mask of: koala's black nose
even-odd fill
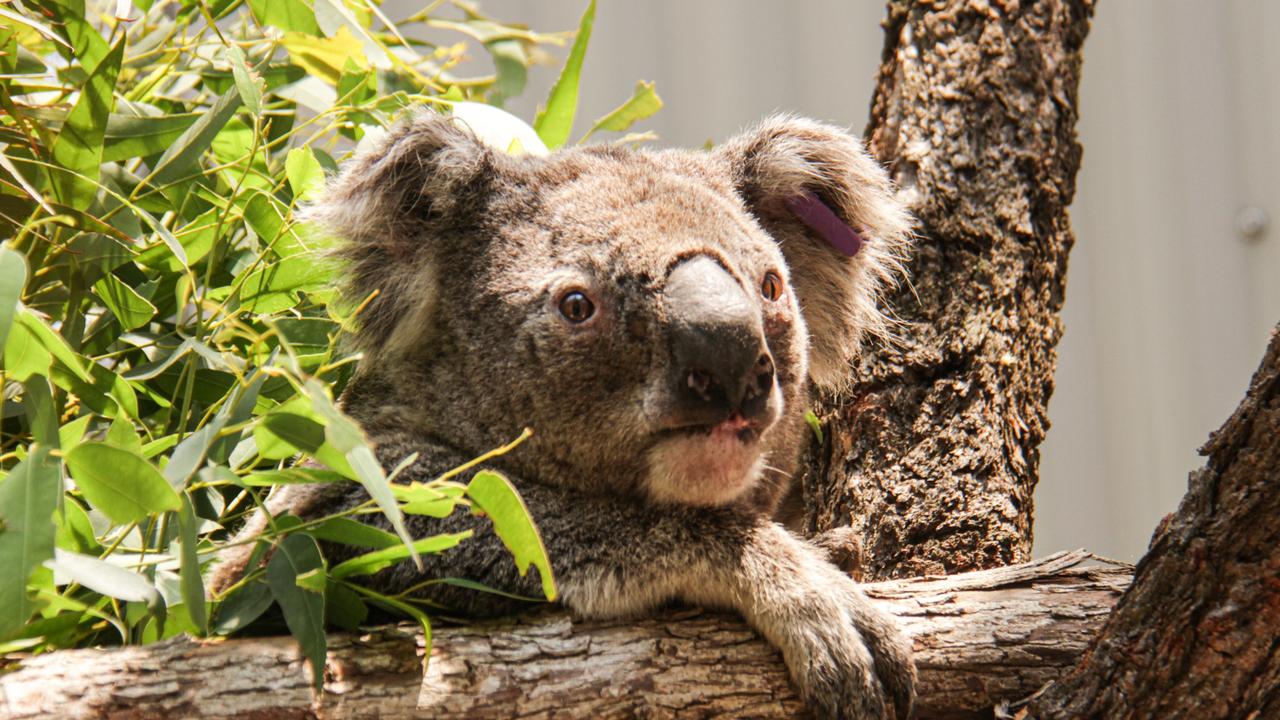
[[[737,412],[747,419],[757,418],[766,411],[775,376],[774,362],[766,347],[758,309],[735,279],[720,265],[709,257],[698,256],[678,264],[668,277],[664,294],[667,303],[674,374],[674,393],[682,414],[693,424],[714,424]]]

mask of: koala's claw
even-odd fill
[[[906,720],[911,714],[916,671],[904,644],[898,644],[896,633],[877,640],[855,630],[846,638],[825,638],[823,644],[848,643],[844,648],[810,648],[814,653],[806,664],[793,672],[801,693],[816,717],[822,720]],[[864,639],[872,641],[864,645]]]
[[[853,581],[827,563],[805,563],[799,580],[808,589],[799,596],[793,596],[783,605],[775,605],[767,620],[783,653],[797,688],[816,718],[823,720],[905,720],[911,713],[916,675],[909,641],[899,632],[891,618],[872,606]]]

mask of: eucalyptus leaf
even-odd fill
[[[316,592],[298,585],[297,579],[309,572],[323,570],[324,564],[316,541],[306,534],[293,533],[282,540],[269,561],[266,574],[271,593],[280,607],[288,627],[311,666],[313,685],[318,688],[322,685],[327,643],[324,629],[325,597],[324,592]]]
[[[108,117],[114,104],[114,90],[125,48],[123,33],[113,47],[91,73],[52,146],[51,153],[54,161],[68,172],[52,172],[53,184],[61,202],[80,210],[87,209],[97,193],[99,173],[103,152],[103,140]]]
[[[27,268],[25,256],[7,247],[0,246],[0,347],[4,346],[18,306],[27,276]]]
[[[516,490],[506,478],[496,472],[480,471],[475,474],[467,487],[466,494],[478,508],[486,514],[493,524],[494,530],[513,556],[519,573],[524,576],[531,565],[537,568],[545,597],[550,601],[556,600],[558,594],[550,562],[540,535],[523,501]]]
[[[66,454],[66,461],[73,477],[91,505],[100,510],[114,521],[121,524],[141,521],[151,514],[181,509],[180,498],[157,469],[140,456],[130,451],[97,442],[84,442]]]
[[[18,631],[35,609],[28,595],[26,582],[32,571],[54,555],[55,531],[53,516],[61,490],[59,464],[50,460],[48,448],[33,444],[26,459],[16,465],[0,482],[0,576],[7,580],[0,584],[0,639],[10,638]]]
[[[595,18],[596,0],[591,0],[580,21],[575,41],[560,75],[552,88],[544,109],[536,115],[534,126],[546,146],[553,150],[565,144],[571,133],[577,109],[581,71]]]
[[[154,585],[138,573],[91,556],[55,548],[53,560],[46,562],[53,568],[55,575],[63,583],[74,582],[104,595],[125,601],[138,602],[154,605],[161,599]]]

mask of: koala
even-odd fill
[[[340,402],[361,425],[386,468],[419,454],[399,479],[427,481],[531,428],[534,435],[514,451],[485,463],[516,485],[544,539],[564,605],[583,618],[618,618],[642,614],[673,601],[736,611],[782,653],[799,693],[819,718],[907,718],[916,675],[908,642],[822,550],[775,522],[806,439],[805,410],[810,386],[839,387],[865,335],[885,332],[878,296],[900,276],[912,225],[884,173],[855,138],[833,127],[789,116],[773,117],[710,151],[581,147],[541,156],[513,156],[482,144],[459,120],[423,111],[389,132],[380,145],[351,160],[310,213],[343,240],[348,296],[364,305],[353,338],[363,357]],[[431,560],[427,577],[463,577],[527,597],[540,594],[535,572],[523,578],[486,520],[460,512],[443,519],[408,515],[409,532],[419,536],[474,528],[474,538]],[[267,512],[314,517],[352,507],[368,498],[355,484],[281,487],[266,503]],[[513,600],[436,583],[421,593],[433,602],[475,615],[512,612]],[[372,585],[396,593],[427,579],[406,562],[372,575]],[[245,572],[250,544],[227,550],[209,583],[223,589]],[[335,544],[325,549],[332,563],[358,552]],[[247,522],[242,538],[263,531],[265,514]],[[365,521],[386,528],[386,518],[369,515]]]

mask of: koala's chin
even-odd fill
[[[732,503],[756,486],[767,467],[768,436],[781,414],[782,399],[776,384],[772,389],[767,408],[760,416],[749,420],[736,413],[714,425],[670,430],[647,453],[648,471],[645,488],[649,497],[657,503],[676,503],[697,506],[714,506]]]

